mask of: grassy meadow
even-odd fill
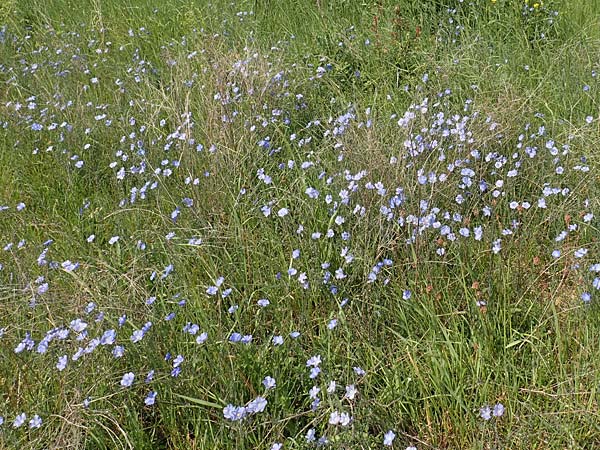
[[[600,449],[600,1],[418,0],[4,0],[0,5],[0,449],[378,449]]]

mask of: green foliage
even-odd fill
[[[0,417],[0,448],[265,448],[285,440],[284,448],[309,448],[305,436],[311,428],[328,437],[332,448],[378,448],[389,429],[396,431],[395,448],[594,448],[600,440],[597,382],[600,375],[600,312],[590,264],[598,262],[600,78],[600,1],[544,2],[537,7],[513,1],[319,0],[300,2],[262,1],[9,1],[0,3],[0,57],[0,207],[0,265]],[[511,164],[520,151],[519,176],[509,177],[498,198],[462,194],[458,166],[475,153],[503,155]],[[382,215],[398,185],[405,200],[394,213],[419,217],[425,201],[443,211],[462,211],[452,226],[470,228],[487,220],[482,240],[430,233],[406,245],[422,222],[401,224]],[[13,351],[29,331],[38,344],[46,332],[81,317],[88,321],[88,337],[52,341],[47,353]],[[116,329],[126,354],[117,359],[104,344],[73,362],[73,352],[110,328]],[[224,405],[244,405],[263,392],[269,401],[266,411],[239,423],[223,419]],[[442,186],[418,181],[421,167],[426,175],[448,173],[454,164],[457,183]],[[500,177],[494,158],[473,165],[490,188]],[[41,429],[11,426],[19,412],[43,417]],[[409,156],[407,146],[422,139],[445,152]],[[479,415],[482,405],[504,404],[505,415],[485,422]],[[329,425],[330,413],[350,410],[354,420],[348,428]],[[367,171],[348,207],[341,200],[361,170]],[[307,359],[321,354],[323,374],[309,379]],[[566,191],[547,197],[547,209],[535,205],[544,186]],[[251,346],[227,341],[234,332],[253,336]],[[203,344],[184,328],[193,323],[209,336]],[[452,134],[435,134],[435,120],[458,127]],[[310,389],[319,386],[321,405],[312,413]],[[459,140],[460,119],[466,117],[471,139]],[[171,376],[176,355],[185,355],[180,376]],[[138,344],[129,337],[151,322],[151,328]],[[261,384],[267,374],[277,381],[276,389],[266,391]],[[406,111],[417,113],[411,125],[398,126]],[[559,243],[555,237],[574,223],[579,227]],[[130,388],[119,383],[130,370],[137,377]],[[155,406],[143,404],[151,388],[158,392]],[[342,396],[348,384],[359,389],[354,400]],[[311,233],[335,230],[334,238],[311,238]],[[304,287],[293,270],[305,272],[311,284]],[[385,186],[386,194],[365,187],[367,181]],[[59,372],[56,361],[68,353],[68,366]],[[524,148],[537,148],[538,159],[523,156]],[[308,198],[309,187],[320,189],[319,201]],[[497,237],[502,237],[502,252],[491,251]],[[217,296],[206,294],[224,276]],[[587,290],[595,295],[589,305],[580,299]],[[38,295],[42,275],[50,291]],[[337,226],[334,205],[347,222]],[[81,264],[75,271],[64,268],[68,260]],[[339,384],[331,396],[326,387],[333,379]],[[378,280],[367,281],[379,262]],[[489,220],[483,217],[484,206],[493,206]],[[272,345],[275,335],[285,338],[282,346]],[[155,379],[145,384],[148,371],[155,370]],[[575,166],[587,166],[590,172],[573,172]],[[326,269],[333,281],[322,283]]]
[[[0,24],[6,24],[12,19],[16,12],[16,0],[7,0],[0,5]]]

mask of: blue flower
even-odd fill
[[[320,365],[322,361],[321,356],[322,355],[317,355],[313,356],[307,360],[306,365],[308,367],[316,367]]]
[[[358,392],[358,391],[355,387],[355,385],[349,385],[347,386],[346,387],[346,393],[344,396],[344,398],[346,398],[350,400],[354,400],[355,397]]]
[[[481,408],[480,409],[480,417],[485,420],[487,421],[491,419],[491,414],[492,412],[489,406],[488,407],[487,405]]]
[[[216,294],[219,289],[215,286],[210,286],[206,289],[206,293],[211,296],[217,295]]]
[[[233,421],[239,421],[243,419],[246,415],[246,408],[242,406],[235,406],[229,403],[223,410],[223,414],[224,418]]]
[[[129,387],[133,384],[135,375],[131,372],[127,372],[129,373],[124,374],[120,382],[121,386],[125,387]]]
[[[357,367],[353,367],[354,372],[359,376],[363,376],[367,373],[360,367],[356,366]]]
[[[155,401],[157,393],[156,391],[153,391],[149,392],[144,401],[145,405],[147,406],[151,406],[155,404]]]
[[[29,422],[29,428],[31,429],[36,428],[40,428],[42,424],[42,420],[39,415],[35,414],[33,417]]]
[[[246,411],[250,413],[254,413],[263,412],[265,409],[267,404],[267,400],[263,397],[259,396],[252,400],[246,407]]]
[[[385,433],[384,438],[383,445],[386,446],[392,446],[394,440],[396,436],[394,432],[391,430],[389,430],[389,431]]]
[[[146,384],[150,383],[153,379],[155,371],[154,370],[150,370],[146,376],[145,381]]]
[[[310,371],[309,378],[312,379],[316,378],[320,373],[321,371],[320,367],[312,367]]]
[[[173,361],[173,367],[175,368],[179,367],[184,360],[184,357],[181,355],[177,355],[175,359]]]
[[[70,322],[70,327],[76,332],[81,332],[87,328],[88,324],[84,322],[80,319],[79,318]]]
[[[340,413],[338,411],[334,411],[330,413],[329,424],[334,425],[340,425],[344,427],[349,425],[351,423],[352,419],[352,418],[348,413],[344,412]]]
[[[164,279],[169,276],[170,273],[174,270],[174,266],[171,264],[169,264],[169,265],[165,267],[163,274],[161,277],[161,279]]]
[[[131,342],[136,343],[142,340],[144,333],[142,330],[135,330],[130,337]]]
[[[60,371],[64,370],[66,367],[68,359],[68,355],[64,355],[60,357],[59,357],[57,365],[56,363],[56,368]]]
[[[207,338],[208,337],[206,332],[204,332],[202,333],[196,337],[196,342],[197,344],[201,344],[205,342]]]
[[[269,376],[266,376],[262,382],[266,389],[271,389],[275,387],[276,386],[276,382],[275,379]]]
[[[493,409],[493,416],[496,417],[501,417],[504,413],[505,408],[504,408],[503,404],[499,403],[495,405]]]
[[[114,347],[112,353],[115,358],[120,358],[125,354],[125,350],[122,346],[118,345],[115,345],[115,349]]]
[[[17,415],[13,422],[13,426],[14,428],[18,428],[22,426],[25,423],[26,419],[26,414],[24,413],[20,413],[22,414]]]
[[[61,262],[61,267],[67,272],[72,272],[75,270],[79,267],[79,263],[74,263],[69,260],[67,260],[62,263]]]
[[[492,250],[495,255],[501,251],[501,239],[498,239],[493,242]]]
[[[116,336],[116,332],[113,328],[104,332],[100,340],[101,345],[111,345],[115,342]]]

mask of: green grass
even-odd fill
[[[600,263],[599,232],[600,2],[547,2],[526,12],[518,1],[269,1],[18,1],[0,5],[0,205],[0,277],[0,448],[268,449],[278,441],[286,448],[313,448],[306,438],[311,428],[333,448],[382,448],[386,431],[397,434],[392,448],[445,449],[587,449],[599,446],[600,319],[595,264]],[[87,336],[52,339],[46,352],[37,352],[39,342],[50,330],[67,329],[77,317],[88,323]],[[258,396],[267,398],[266,409],[237,422],[223,418],[225,405],[246,405]],[[503,403],[503,416],[484,421],[479,408]],[[328,423],[335,410],[353,416],[348,427]],[[307,359],[321,355],[321,374],[311,380]],[[114,328],[116,342],[95,347],[94,340]],[[31,350],[14,351],[28,332],[35,343]],[[253,336],[250,344],[229,342],[232,333]],[[184,356],[180,374],[172,377],[173,357]],[[136,375],[131,388],[119,384],[128,371]],[[276,379],[276,387],[267,391],[261,381],[268,375]],[[206,292],[223,275],[224,281],[215,297]],[[27,426],[36,413],[44,422],[38,429]],[[129,337],[146,326],[143,339],[135,344]],[[318,387],[319,406],[312,409],[312,386]],[[157,393],[154,406],[143,404],[150,390]],[[55,366],[62,355],[70,357],[64,371]],[[350,384],[359,391],[352,399],[343,396]],[[23,411],[28,418],[21,427],[12,424]],[[198,324],[198,335],[183,331],[187,324]],[[116,344],[125,347],[122,358],[112,355]],[[71,271],[60,265],[68,260],[80,265]],[[202,331],[208,336],[204,344],[194,341]],[[273,345],[274,336],[283,336],[284,345]],[[555,238],[575,224],[563,241]],[[411,155],[421,142],[430,147]],[[480,224],[483,237],[473,239]],[[500,237],[502,250],[492,251]]]

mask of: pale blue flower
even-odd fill
[[[176,368],[180,366],[183,362],[184,361],[184,357],[181,355],[177,355],[175,359],[173,361],[173,367]]]
[[[480,417],[486,421],[491,419],[491,416],[492,412],[489,406],[486,405],[480,409]]]
[[[361,367],[356,366],[354,367],[353,368],[354,372],[359,376],[363,376],[367,374],[366,373]]]
[[[129,387],[133,384],[135,375],[131,372],[127,372],[129,373],[124,374],[120,382],[121,386],[125,387]]]
[[[239,407],[229,404],[223,408],[223,414],[224,418],[233,421],[238,421],[243,419],[246,415],[246,410],[244,406]]]
[[[315,355],[308,359],[306,363],[307,367],[311,367],[309,366],[315,367],[319,366],[321,363],[322,362],[321,355]]]
[[[18,428],[22,426],[25,423],[26,419],[26,414],[24,413],[20,413],[22,414],[17,415],[13,422],[13,428]]]
[[[389,431],[385,433],[384,438],[383,445],[386,446],[392,446],[394,440],[396,436],[394,432],[391,430],[389,430]]]
[[[505,408],[504,407],[502,403],[499,403],[495,405],[493,409],[493,416],[496,417],[501,417],[504,413]]]
[[[141,330],[135,330],[130,337],[131,342],[134,343],[141,341],[144,336],[144,332]]]
[[[33,417],[29,422],[29,428],[31,429],[36,428],[40,428],[42,424],[42,420],[39,415],[35,414]]]
[[[501,239],[496,239],[493,243],[492,250],[495,255],[501,251]]]
[[[155,404],[155,401],[157,393],[156,391],[153,391],[149,392],[144,401],[145,405],[147,406],[151,406]]]
[[[66,367],[68,359],[68,355],[64,355],[59,357],[58,362],[56,365],[56,368],[60,371],[64,370]]]
[[[353,385],[350,385],[346,386],[346,392],[344,396],[344,398],[346,398],[350,400],[354,400],[355,396],[358,394],[358,390],[354,387],[356,386],[352,384]]]
[[[153,379],[155,372],[154,370],[150,370],[146,376],[145,381],[146,384],[150,383]]]
[[[275,379],[269,376],[266,376],[262,382],[266,389],[271,389],[275,387],[276,386],[276,382]]]
[[[217,295],[216,294],[219,289],[215,286],[210,286],[206,289],[206,293],[211,296]]]
[[[246,411],[250,413],[256,413],[263,412],[265,409],[267,405],[267,400],[263,397],[259,396],[247,404],[246,409]]]

